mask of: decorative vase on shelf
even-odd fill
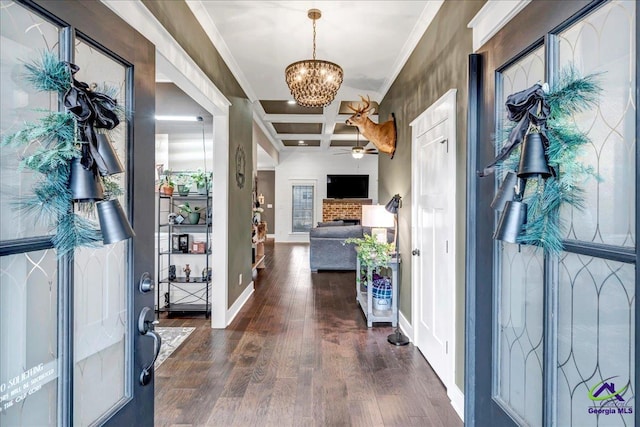
[[[200,212],[193,212],[188,214],[189,223],[194,225],[199,223],[200,219]]]
[[[188,196],[190,191],[190,186],[186,185],[178,185],[178,192],[180,196]]]
[[[162,184],[159,189],[160,193],[167,196],[171,196],[173,195],[174,187],[169,185],[163,184]]]

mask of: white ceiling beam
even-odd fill
[[[311,114],[307,115],[301,114],[265,114],[263,117],[264,120],[273,123],[325,123],[325,116],[318,114]]]

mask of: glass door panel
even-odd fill
[[[636,3],[632,1],[611,1],[557,35],[560,67],[572,66],[583,75],[597,73],[603,91],[596,106],[574,117],[575,123],[592,140],[582,153],[581,162],[598,172],[600,180],[592,178],[584,181],[585,205],[583,210],[568,208],[561,210],[561,217],[569,226],[567,238],[589,243],[598,243],[634,248],[636,244],[636,186],[636,68],[635,21]],[[635,392],[635,284],[637,271],[634,265],[574,254],[566,254],[561,257],[559,287],[557,393],[557,425],[578,426],[629,426],[634,424]]]
[[[591,178],[582,183],[585,199],[585,210],[566,208],[561,210],[561,218],[569,225],[567,238],[583,241],[630,247],[634,247],[636,240],[635,220],[636,216],[635,195],[636,110],[635,51],[635,1],[625,0],[608,3],[558,35],[558,49],[561,69],[571,65],[583,75],[598,73],[598,80],[602,88],[602,95],[596,106],[573,117],[579,128],[589,136],[591,143],[582,151],[581,162],[586,166],[591,166],[600,177],[601,181]]]
[[[557,425],[586,427],[595,426],[632,426],[634,422],[635,395],[636,389],[633,379],[636,367],[634,334],[635,290],[634,284],[636,271],[633,265],[573,254],[564,254],[561,261],[559,291],[558,344]]]
[[[58,379],[59,365],[57,346],[58,290],[57,258],[53,249],[0,257],[0,426],[55,426],[57,422]]]
[[[75,361],[74,378],[74,422],[78,425],[90,425],[130,396],[130,361],[128,356],[131,347],[129,329],[130,314],[128,310],[129,302],[127,288],[129,274],[128,257],[130,242],[126,240],[98,248],[81,248],[75,251],[74,268],[74,357]],[[76,75],[77,80],[97,85],[98,91],[107,93],[116,98],[121,107],[126,108],[126,80],[127,68],[85,42],[76,41],[75,62],[81,69]],[[113,131],[107,132],[126,171],[127,124],[123,119]],[[108,177],[124,192],[118,199],[127,212],[126,174],[118,174]],[[95,219],[95,207],[85,203],[81,208],[89,216]]]
[[[43,52],[50,52],[57,56],[58,50],[59,29],[39,16],[15,2],[3,1],[0,5],[0,61],[2,65],[0,79],[0,133],[3,138],[20,130],[24,127],[25,122],[35,122],[49,111],[58,111],[58,99],[56,93],[36,91],[25,79],[25,63],[40,61]],[[0,213],[5,220],[0,221],[0,240],[6,240],[40,236],[51,233],[46,224],[34,220],[34,216],[18,214],[15,203],[24,198],[33,194],[32,187],[36,180],[41,179],[41,175],[27,169],[19,170],[18,166],[24,154],[24,147],[7,146],[0,144]]]
[[[495,398],[512,417],[527,425],[540,425],[542,421],[543,343],[543,260],[542,252],[530,247],[520,246],[496,240],[497,260],[495,302],[498,315],[494,326],[495,336],[494,364],[496,371],[493,388]],[[504,106],[506,99],[510,94],[523,90],[544,79],[545,66],[544,57],[544,48],[540,47],[523,57],[500,72],[497,87],[498,96],[497,135],[502,135],[509,126]],[[503,174],[497,174],[496,189],[501,182]]]

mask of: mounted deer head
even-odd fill
[[[388,154],[393,158],[396,146],[396,131],[395,116],[391,114],[390,119],[386,122],[379,124],[374,123],[368,116],[371,110],[369,95],[366,100],[363,96],[359,96],[365,105],[355,109],[352,105],[347,106],[355,113],[351,117],[346,120],[346,124],[352,126],[356,126],[361,134],[374,144],[379,151]]]

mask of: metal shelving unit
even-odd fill
[[[170,196],[159,193],[157,211],[157,270],[156,275],[158,279],[156,309],[158,313],[166,313],[170,316],[174,315],[199,313],[204,315],[208,318],[211,314],[211,232],[212,228],[211,219],[211,199],[210,195],[191,193],[185,196],[175,194]],[[169,224],[168,213],[178,213],[181,209],[177,206],[187,201],[192,207],[199,206],[204,208],[204,213],[197,224]],[[191,239],[195,235],[203,235],[204,252],[193,252],[193,243]],[[187,236],[186,252],[177,249],[173,241],[175,236]],[[190,278],[187,280],[182,264],[178,266],[176,261],[192,265],[201,265],[202,269],[191,268]],[[176,268],[175,277],[170,277],[169,268],[173,264]]]

